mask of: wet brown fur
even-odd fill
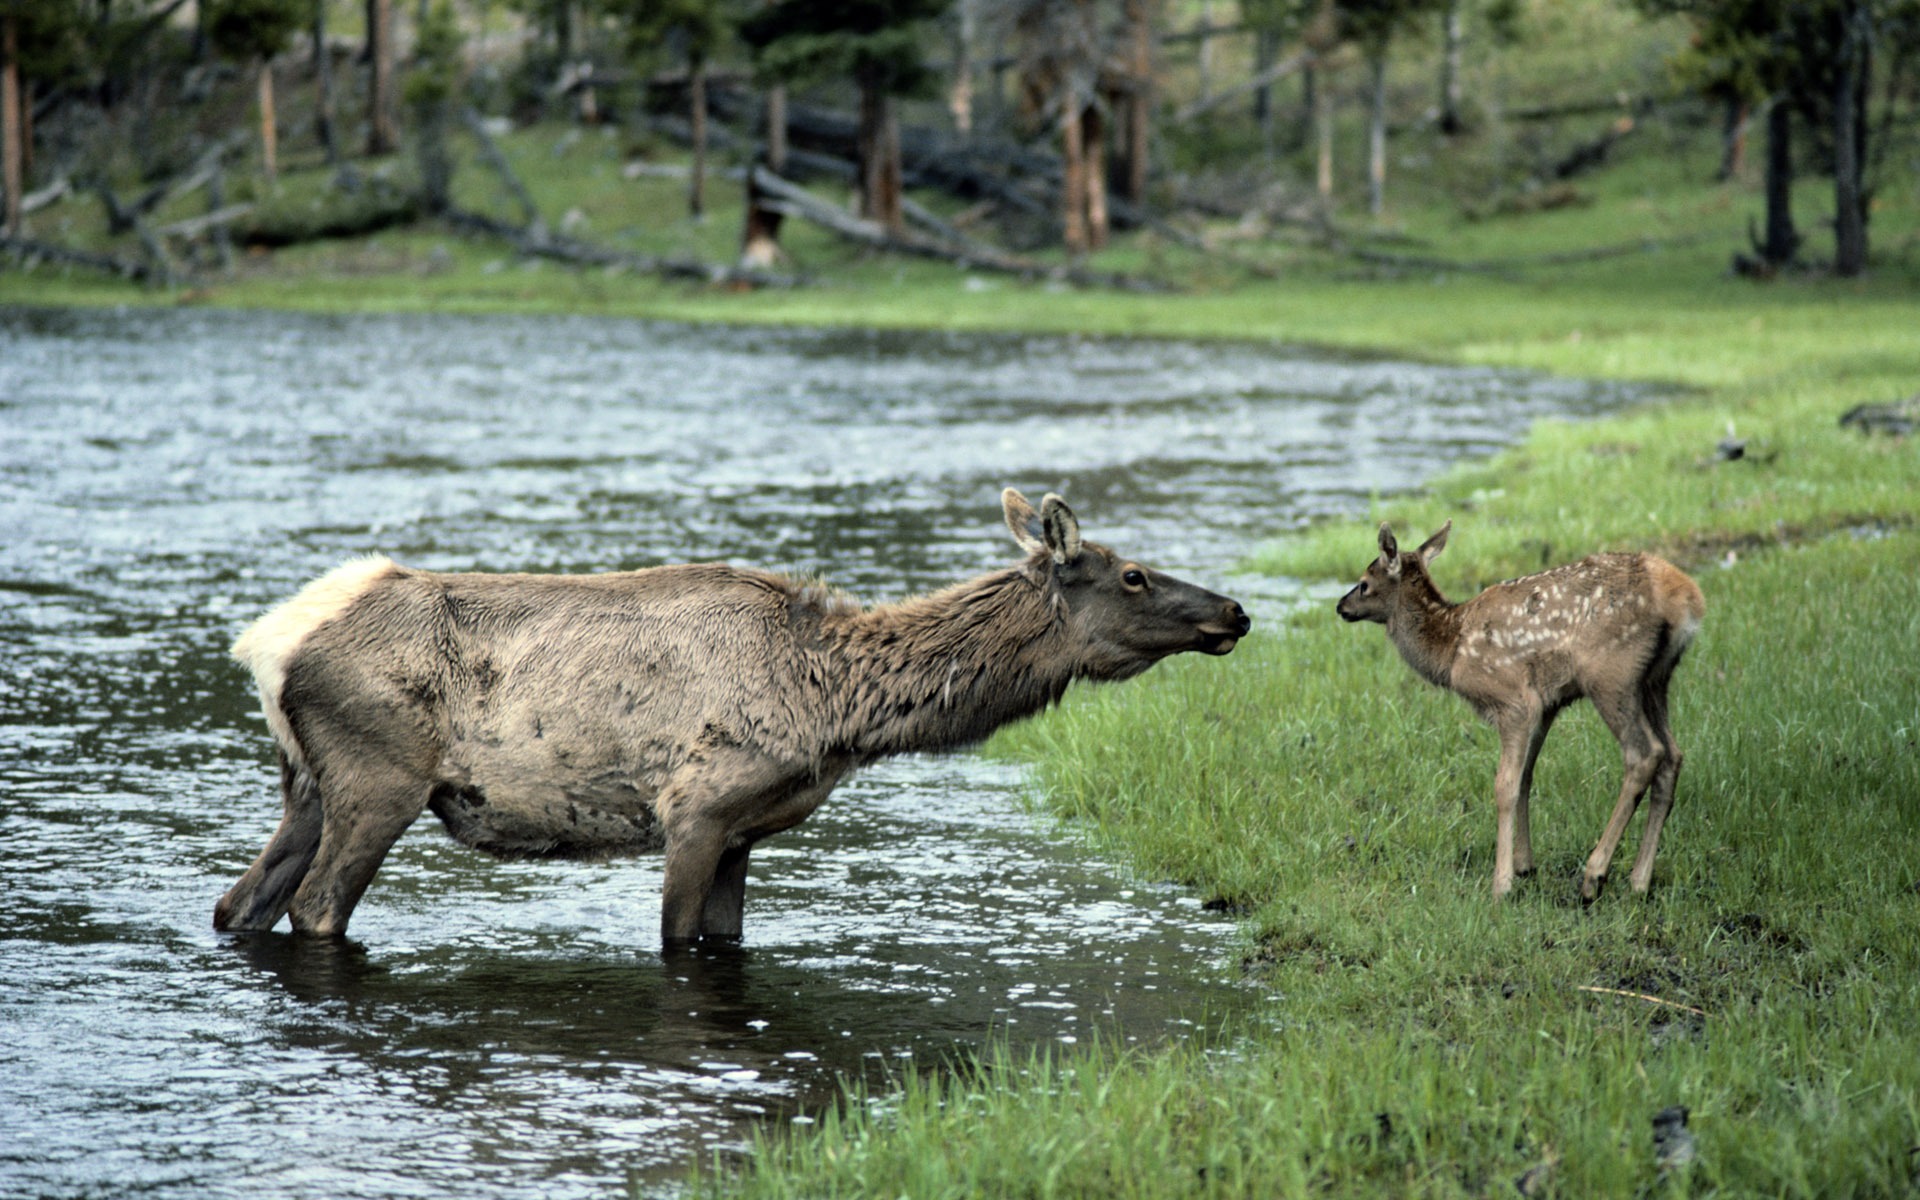
[[[1648,890],[1660,831],[1670,810],[1683,758],[1669,727],[1667,691],[1672,674],[1699,627],[1706,606],[1700,588],[1670,562],[1645,553],[1599,554],[1531,576],[1496,584],[1458,606],[1448,601],[1434,584],[1427,567],[1446,545],[1450,521],[1414,553],[1400,553],[1390,527],[1380,526],[1380,555],[1338,605],[1343,618],[1384,623],[1390,639],[1417,674],[1462,696],[1499,734],[1501,752],[1495,787],[1497,819],[1494,893],[1500,897],[1533,868],[1528,808],[1534,763],[1553,720],[1563,708],[1583,697],[1590,699],[1622,748],[1624,781],[1613,813],[1583,872],[1581,894],[1589,902],[1599,894],[1615,851],[1642,796],[1651,791],[1647,820],[1629,880],[1636,893]]]
[[[804,820],[848,772],[887,755],[965,746],[1058,700],[1072,679],[1123,679],[1183,649],[1226,654],[1248,625],[1238,604],[1080,541],[1072,511],[1051,495],[1037,512],[1009,488],[1002,507],[1027,560],[930,595],[869,609],[830,590],[769,573],[708,563],[593,576],[451,574],[412,570],[379,558],[347,564],[261,619],[236,643],[235,654],[253,670],[281,753],[284,819],[258,860],[215,907],[217,929],[269,929],[286,913],[298,931],[339,935],[393,841],[429,808],[461,842],[506,857],[666,852],[661,929],[667,942],[740,935],[747,855],[754,842]]]

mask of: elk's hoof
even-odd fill
[[[1606,875],[1583,875],[1580,887],[1580,893],[1583,904],[1591,904],[1598,898],[1605,884]]]

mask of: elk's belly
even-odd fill
[[[502,857],[601,857],[661,852],[665,835],[653,805],[653,792],[642,783],[655,775],[641,764],[616,760],[566,763],[526,750],[478,743],[453,746],[428,803],[457,841]]]

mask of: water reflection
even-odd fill
[[[210,909],[278,820],[267,734],[226,644],[262,608],[347,556],[376,548],[433,569],[593,570],[712,558],[819,574],[872,599],[919,591],[1012,559],[996,501],[1000,487],[1065,488],[1092,536],[1221,591],[1246,592],[1222,573],[1250,541],[1425,477],[1454,456],[1491,449],[1540,414],[1597,412],[1625,393],[1506,374],[1288,356],[1257,347],[831,331],[701,329],[584,319],[299,317],[198,311],[99,313],[0,309],[0,838],[0,1194],[206,1196],[606,1195],[628,1176],[669,1180],[696,1154],[831,1098],[846,1074],[881,1077],[905,1060],[933,1063],[999,1032],[1021,1044],[1175,1036],[1247,999],[1225,970],[1232,930],[1180,890],[1129,879],[1019,809],[1020,772],[965,756],[894,761],[845,784],[814,820],[756,850],[745,947],[662,962],[656,944],[659,862],[499,864],[421,825],[402,839],[340,944],[211,934]]]

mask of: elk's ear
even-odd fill
[[[1439,530],[1434,533],[1423,543],[1418,552],[1423,565],[1427,565],[1445,549],[1451,526],[1450,518]]]
[[[1396,538],[1389,524],[1384,522],[1379,527],[1378,535],[1380,551],[1380,565],[1390,578],[1398,578],[1401,568]]]
[[[1016,542],[1030,555],[1047,550],[1041,518],[1024,496],[1014,488],[1008,487],[1002,492],[1003,510],[1006,523]]]
[[[1071,563],[1080,555],[1081,541],[1077,518],[1063,499],[1056,494],[1049,493],[1043,499],[1040,512],[1046,547],[1057,564]]]

